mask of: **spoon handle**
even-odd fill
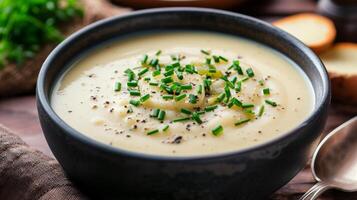
[[[331,187],[323,183],[319,182],[318,182],[305,193],[299,200],[313,200],[317,199],[317,197],[325,191],[331,188]]]

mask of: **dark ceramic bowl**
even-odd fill
[[[44,134],[53,153],[71,179],[85,192],[97,197],[103,198],[127,196],[147,199],[151,197],[155,199],[248,199],[262,199],[285,184],[297,174],[305,165],[312,151],[316,146],[327,117],[327,109],[330,99],[330,90],[328,77],[324,67],[316,55],[300,42],[289,35],[266,23],[254,18],[238,14],[218,10],[191,8],[171,8],[146,10],[98,22],[83,29],[71,36],[60,44],[49,56],[43,65],[38,79],[37,92],[37,102],[40,119]],[[183,29],[213,31],[240,36],[259,42],[277,50],[296,62],[307,75],[313,86],[315,98],[315,106],[311,115],[291,131],[266,143],[238,151],[216,155],[187,157],[175,157],[146,155],[115,148],[89,138],[73,129],[58,117],[50,105],[50,97],[52,89],[58,77],[69,67],[71,62],[89,49],[111,39],[142,31],[153,30],[176,30]]]

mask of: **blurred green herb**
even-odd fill
[[[37,53],[41,46],[47,43],[58,43],[64,38],[57,26],[62,22],[66,22],[76,17],[84,16],[82,10],[79,8],[77,0],[0,0],[0,69],[4,68],[6,63],[15,63],[19,66],[28,58],[32,57]]]

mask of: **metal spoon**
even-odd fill
[[[312,200],[317,199],[318,196],[328,189],[336,189],[348,192],[357,191],[357,115],[355,117],[346,122],[335,129],[325,137],[319,145],[314,153],[311,166],[313,175],[317,182],[314,186],[307,191],[299,200]]]

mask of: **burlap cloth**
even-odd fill
[[[0,199],[3,200],[58,200],[81,200],[86,199],[72,184],[66,177],[61,167],[57,161],[30,147],[18,137],[2,126],[0,124]]]
[[[33,93],[36,84],[37,76],[42,64],[47,56],[56,45],[54,44],[47,44],[41,48],[34,58],[27,60],[20,68],[13,64],[6,65],[4,70],[0,70],[0,97],[4,97],[16,95],[29,93]],[[60,28],[64,35],[68,35],[93,22],[101,19],[125,13],[130,11],[130,9],[119,7],[112,4],[106,0],[80,0],[84,13],[84,17],[75,19],[60,26]]]

